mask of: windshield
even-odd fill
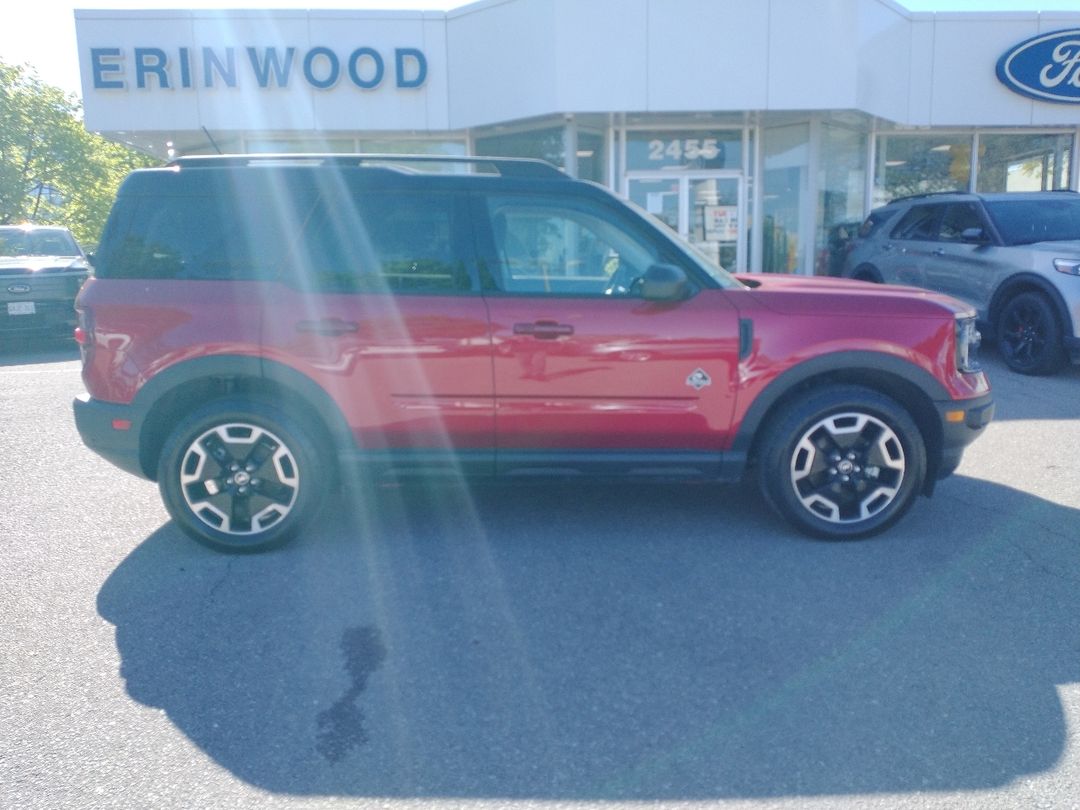
[[[80,251],[71,234],[64,229],[28,229],[16,227],[0,227],[0,256],[7,257],[38,256],[80,256]]]
[[[1064,196],[1059,199],[1027,199],[986,201],[986,208],[1006,245],[1028,244],[1046,241],[1080,240],[1080,197]]]

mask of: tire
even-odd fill
[[[812,536],[833,540],[857,539],[880,533],[900,519],[922,489],[927,467],[924,439],[910,415],[895,401],[871,389],[845,385],[816,390],[784,406],[766,425],[758,461],[759,485],[768,502],[797,529]]]
[[[1002,309],[995,325],[995,333],[998,350],[1010,369],[1023,374],[1034,375],[1048,375],[1059,371],[1064,364],[1065,358],[1062,341],[1062,333],[1052,304],[1044,295],[1034,292],[1025,292],[1011,298]]]
[[[159,490],[170,515],[185,533],[207,546],[226,552],[256,552],[278,547],[294,537],[316,511],[328,479],[327,464],[309,430],[268,403],[255,399],[231,398],[209,402],[184,419],[167,438],[158,463]]]

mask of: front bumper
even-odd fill
[[[991,393],[980,397],[968,400],[937,402],[936,405],[942,429],[942,454],[935,478],[942,479],[952,474],[960,464],[964,449],[980,435],[993,419],[995,406]]]
[[[130,406],[99,401],[84,393],[76,397],[73,404],[76,426],[85,446],[123,470],[143,478],[152,478],[143,468],[140,457],[139,440],[142,424],[142,415]]]

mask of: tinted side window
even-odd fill
[[[957,242],[961,241],[963,231],[970,228],[983,228],[983,222],[976,206],[972,203],[959,203],[946,205],[939,228],[939,238],[944,241],[952,241]]]
[[[486,200],[496,265],[495,284],[507,293],[583,295],[637,295],[638,281],[650,265],[659,261],[656,246],[638,237],[604,207],[586,202],[524,196],[494,196]]]
[[[468,270],[471,241],[471,230],[465,200],[452,194],[382,191],[366,193],[361,191],[350,195],[334,193],[320,204],[293,256],[293,270],[300,285],[328,292],[376,292],[441,294],[469,292],[473,287]]]
[[[97,257],[96,271],[99,278],[132,278],[198,280],[263,280],[276,278],[281,263],[311,207],[313,195],[306,200],[291,194],[233,194],[208,191],[200,194],[124,197],[117,203]]]
[[[901,218],[891,233],[891,237],[895,239],[926,240],[934,239],[936,235],[935,220],[941,206],[929,205],[916,205],[907,211]]]

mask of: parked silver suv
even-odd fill
[[[1052,374],[1068,361],[1080,362],[1080,195],[1072,192],[1025,192],[977,194],[955,192],[920,195],[898,199],[870,213],[852,244],[843,268],[844,276],[876,282],[912,285],[944,292],[975,306],[983,332],[993,339],[1010,369],[1027,374]]]

